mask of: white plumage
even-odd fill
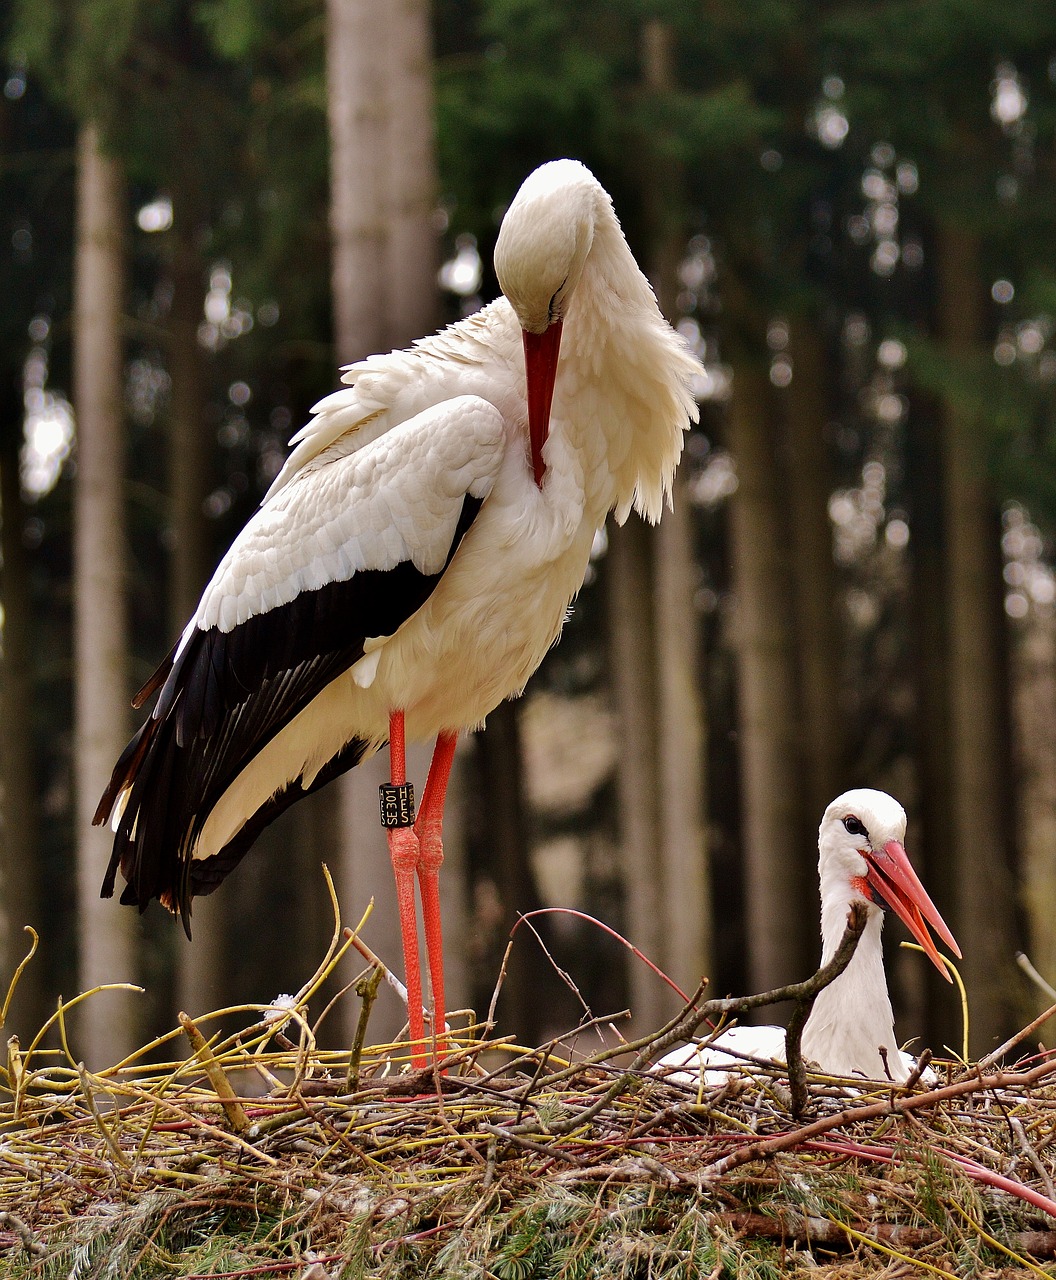
[[[395,783],[402,766],[402,737],[438,737],[437,757],[413,836],[389,836],[402,896],[405,956],[411,969],[407,877],[418,869],[429,935],[430,888],[422,878],[418,839],[430,841],[427,861],[440,865],[439,818],[456,733],[479,724],[501,700],[519,693],[557,636],[586,569],[594,534],[612,508],[622,520],[634,505],[650,521],[659,518],[695,405],[690,389],[700,365],[664,320],[623,236],[608,196],[584,165],[564,159],[541,167],[526,180],[503,220],[494,261],[505,297],[408,350],[370,357],[344,371],[345,387],[320,401],[259,510],[226,553],[174,652],[139,698],[161,689],[154,712],[119,761],[96,818],[114,825],[115,847],[104,891],[111,892],[118,866],[128,882],[121,900],[143,906],[154,895],[187,919],[193,894],[211,891],[244,854],[261,828],[297,797],[393,741]]]
[[[852,902],[863,902],[867,909],[867,924],[848,967],[818,995],[802,1034],[803,1055],[828,1074],[905,1081],[916,1063],[912,1056],[900,1050],[895,1039],[893,1015],[884,971],[881,938],[885,907],[894,908],[945,978],[950,979],[926,926],[930,925],[958,958],[960,951],[905,856],[906,815],[901,805],[885,792],[860,788],[840,795],[827,809],[819,829],[819,874],[821,886],[822,965],[831,960],[844,934]],[[751,1072],[751,1060],[785,1063],[785,1029],[777,1026],[737,1026],[726,1030],[709,1042],[685,1045],[660,1059],[652,1068],[681,1083],[696,1084],[702,1069],[707,1085],[725,1084],[732,1072]]]

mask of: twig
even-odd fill
[[[197,1273],[186,1276],[184,1280],[241,1280],[245,1277],[260,1276],[298,1270],[306,1266],[306,1262],[302,1259],[294,1261],[274,1261],[234,1271],[201,1273]],[[313,1259],[313,1263],[323,1264],[344,1263],[347,1259],[342,1255],[333,1254]]]
[[[18,1236],[27,1252],[35,1258],[41,1258],[45,1256],[47,1251],[45,1246],[36,1238],[28,1225],[17,1215],[10,1211],[0,1210],[0,1226],[7,1226]]]
[[[1016,1116],[1008,1115],[1008,1122],[1021,1148],[1037,1174],[1050,1199],[1056,1201],[1056,1190],[1048,1172],[1037,1153],[1029,1141],[1022,1123]]]
[[[363,958],[374,967],[380,969],[385,980],[400,1000],[403,1005],[407,1005],[408,995],[406,986],[399,980],[369,946],[357,935],[346,929],[345,937]]]
[[[535,915],[556,914],[568,915],[593,925],[620,943],[629,950],[669,986],[687,1005],[691,999],[679,988],[675,982],[638,948],[614,929],[587,913],[570,908],[556,907],[544,907],[520,915],[511,930],[511,938],[522,921],[526,923]]]
[[[148,1091],[127,1080],[122,1080],[114,1086],[122,1093],[135,1097],[148,1104],[157,1104],[187,1122],[194,1128],[211,1135],[223,1143],[232,1145],[270,1166],[276,1166],[279,1162],[267,1153],[258,1149],[238,1135],[230,1133],[206,1121],[168,1099],[154,1096]]]
[[[112,1156],[122,1170],[128,1171],[130,1167],[129,1161],[123,1152],[104,1121],[98,1107],[92,1087],[89,1075],[85,1068],[83,1063],[79,1063],[77,1068],[83,1093],[90,1112]]]
[[[373,966],[381,969],[384,979],[406,1007],[408,1000],[407,988],[388,968],[384,963],[358,935],[346,929],[345,936],[348,943],[352,946]],[[432,1024],[432,1011],[427,1007],[423,1005],[423,1017],[427,1023]],[[450,1026],[445,1022],[445,1031],[451,1031]]]
[[[384,971],[382,966],[376,965],[367,976],[360,979],[355,985],[355,989],[362,1002],[351,1051],[346,1079],[346,1086],[349,1093],[357,1092],[359,1085],[361,1056],[364,1044],[367,1025]]]
[[[908,1077],[901,1086],[905,1092],[915,1088],[928,1068],[933,1056],[930,1048],[924,1048],[917,1059],[915,1064]]]
[[[801,1041],[803,1030],[818,994],[846,969],[854,953],[867,921],[866,904],[856,901],[851,906],[844,935],[832,959],[801,986],[801,991],[795,998],[796,1004],[786,1030],[786,1058],[791,1096],[791,1113],[797,1120],[805,1113],[808,1096],[805,1067],[802,1056]]]
[[[771,1214],[733,1211],[708,1214],[709,1223],[748,1238],[774,1238],[787,1240],[798,1244],[836,1246],[849,1243],[850,1238],[842,1222],[786,1210]],[[853,1225],[861,1236],[907,1250],[915,1250],[941,1243],[947,1238],[938,1228],[926,1226],[907,1226],[885,1222],[858,1222]],[[1019,1251],[1036,1256],[1056,1256],[1056,1231],[1026,1231],[1011,1233],[1010,1240]]]
[[[709,1000],[704,1008],[709,1016],[716,1013],[727,1015],[743,1012],[788,1000],[799,1001],[813,998],[847,967],[865,924],[865,907],[856,902],[852,907],[843,937],[832,959],[809,979],[750,996]]]
[[[1027,976],[1052,1000],[1056,1001],[1056,990],[1038,971],[1024,952],[1016,952],[1015,957],[1016,963]]]
[[[230,1124],[237,1133],[245,1134],[250,1126],[246,1113],[234,1090],[226,1073],[213,1054],[209,1045],[193,1021],[186,1013],[181,1011],[178,1015],[178,1020],[190,1043],[195,1056],[206,1072]]]
[[[498,999],[506,976],[508,963],[513,945],[512,937],[507,943],[491,997],[488,1010],[483,1029],[483,1038],[489,1036],[495,1025],[496,1012]]]
[[[1019,1044],[1056,1013],[1056,1003],[1033,1020],[1030,1024],[1023,1028],[1001,1045],[983,1058],[976,1064],[980,1068],[985,1069],[993,1064],[1006,1053]]]
[[[579,1167],[583,1164],[582,1160],[556,1146],[535,1141],[513,1130],[485,1123],[480,1126],[483,1131],[491,1135],[494,1140],[500,1140],[504,1143],[511,1143],[526,1150]],[[491,1148],[489,1143],[489,1158]]]
[[[547,946],[538,930],[532,922],[531,917],[537,914],[546,914],[553,910],[563,909],[542,908],[542,909],[520,915],[511,930],[510,940],[518,927],[522,922],[529,928],[543,954],[557,975],[578,1001],[588,1019],[593,1023],[594,1015],[570,973],[558,963]]]
[[[950,1200],[949,1204],[971,1227],[985,1242],[993,1248],[1011,1258],[1021,1266],[1025,1266],[1030,1271],[1041,1276],[1046,1280],[1050,1273],[1041,1269],[1019,1254],[1015,1252],[995,1237],[986,1231],[985,1227],[973,1217],[955,1200]]]
[[[32,926],[24,926],[24,931],[30,935],[30,949],[17,966],[9,984],[3,1004],[0,1008],[0,1030],[4,1027],[16,988],[23,972],[36,953],[39,943],[39,936]]]

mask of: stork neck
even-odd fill
[[[592,247],[567,313],[563,336],[564,352],[555,397],[551,433],[563,435],[581,462],[588,517],[597,524],[613,506],[622,521],[634,501],[649,520],[657,520],[682,446],[682,433],[693,406],[686,387],[696,365],[662,317],[650,286],[635,261],[611,210],[599,214]]]

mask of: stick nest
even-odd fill
[[[0,1265],[10,1277],[294,1276],[307,1280],[357,1276],[602,1277],[715,1277],[962,1275],[1056,1275],[1056,1201],[1052,1178],[1056,1132],[1056,1061],[1044,1055],[1007,1068],[943,1061],[934,1086],[854,1083],[808,1074],[795,1107],[786,1072],[753,1073],[716,1088],[664,1080],[648,1064],[699,1023],[708,1004],[699,999],[653,1036],[588,1053],[599,1041],[597,1020],[535,1049],[488,1037],[486,1024],[452,1032],[444,1062],[413,1070],[405,1043],[333,1052],[318,1047],[309,1004],[349,942],[347,930],[303,991],[270,1007],[243,1007],[192,1020],[109,1070],[89,1073],[68,1050],[63,1006],[28,1050],[11,1043],[0,1077]],[[238,1015],[240,1030],[210,1036],[210,1027]],[[52,1023],[60,1029],[61,1050],[40,1048]],[[369,980],[358,984],[369,1010]]]

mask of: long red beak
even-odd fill
[[[554,321],[541,335],[523,331],[529,431],[533,471],[536,484],[541,487],[545,470],[542,451],[548,435],[550,415],[558,365],[562,326],[561,321]]]
[[[936,967],[948,981],[952,981],[927,927],[929,922],[939,937],[958,959],[961,952],[953,936],[917,876],[901,843],[897,841],[890,841],[880,850],[862,851],[868,863],[867,880],[900,917]]]

